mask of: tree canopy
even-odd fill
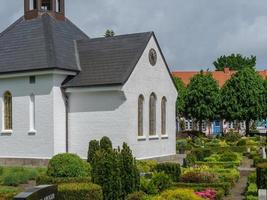
[[[185,101],[186,91],[186,87],[182,80],[180,78],[176,77],[174,77],[174,81],[178,91],[178,95],[176,103],[176,111],[178,116],[181,117],[185,115]]]
[[[211,74],[207,72],[208,73],[204,73],[202,70],[201,73],[194,76],[190,82],[189,86],[188,84],[185,100],[185,104],[186,112],[188,116],[200,122],[200,131],[202,131],[201,128],[201,124],[203,120],[211,120],[215,119],[218,113],[219,106],[220,100],[220,92],[218,84],[213,78]]]
[[[115,32],[112,30],[108,30],[110,29],[106,30],[105,35],[103,36],[107,37],[111,37],[115,36]]]
[[[232,54],[228,56],[222,56],[219,58],[213,63],[217,71],[223,71],[225,67],[226,68],[230,68],[230,70],[234,70],[237,71],[242,70],[242,69],[247,67],[250,68],[254,68],[256,64],[256,56],[246,57],[245,57],[240,54]]]
[[[265,101],[264,86],[262,78],[256,73],[255,69],[249,68],[244,68],[243,70],[239,71],[234,75],[233,75],[231,79],[226,82],[222,89],[221,94],[221,114],[223,118],[230,121],[237,120],[242,120],[246,121],[246,131],[249,135],[249,125],[251,120],[256,120],[264,118],[265,105]]]

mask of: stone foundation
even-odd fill
[[[48,165],[49,160],[47,159],[31,159],[15,158],[0,158],[0,166],[21,166],[38,167],[43,167]]]
[[[147,160],[155,160],[160,163],[165,162],[171,162],[178,163],[182,165],[183,163],[183,161],[186,156],[186,154],[175,154],[177,155],[173,155],[161,157],[157,157],[149,159],[144,159]]]

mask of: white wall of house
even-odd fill
[[[103,88],[87,90],[74,90],[69,93],[69,142],[70,152],[79,154],[82,158],[87,158],[88,142],[93,139],[99,139],[104,136],[110,137],[113,142],[114,147],[121,146],[123,142],[127,142],[131,147],[135,156],[140,159],[173,155],[176,153],[175,146],[176,127],[175,118],[175,105],[177,93],[155,41],[154,38],[152,38],[129,79],[123,88]],[[149,97],[153,91],[157,97],[157,136],[149,139]],[[138,138],[137,124],[138,114],[138,98],[141,93],[145,97],[144,109],[144,131],[145,135],[142,139]],[[167,99],[167,137],[161,137],[161,100],[164,95]],[[158,59],[156,66],[151,66],[149,62],[148,55],[151,48],[157,49]]]
[[[29,84],[29,76],[13,77],[0,79],[0,125],[0,158],[42,158],[40,159],[51,158],[55,153],[62,152],[65,148],[65,131],[63,102],[61,92],[59,87],[62,81],[67,76],[48,74],[46,75],[36,75],[36,84]],[[10,91],[12,94],[12,114],[13,128],[11,133],[5,133],[3,123],[4,122],[3,115],[3,95],[6,91]],[[34,93],[35,99],[35,128],[36,132],[32,133],[30,129],[30,95]]]

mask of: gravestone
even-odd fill
[[[24,192],[21,193],[14,197],[14,200],[55,200],[57,196],[57,186],[53,185],[40,185],[42,186],[37,186],[33,188],[29,189]]]
[[[262,200],[267,200],[267,190],[264,190],[260,189],[259,192],[259,198],[257,199]]]

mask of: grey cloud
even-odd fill
[[[154,30],[168,62],[173,70],[187,70],[211,68],[213,62],[219,55],[234,53],[241,53],[248,56],[252,54],[257,56],[259,69],[264,69],[267,65],[266,55],[267,51],[267,1],[261,0],[225,0],[221,1],[217,0],[112,0],[66,0],[66,13],[69,19],[71,20],[91,37],[97,37],[102,36],[106,29],[110,28],[115,30],[116,34],[121,34]],[[23,0],[2,0],[0,10],[0,30],[4,30],[10,24],[23,14]]]

